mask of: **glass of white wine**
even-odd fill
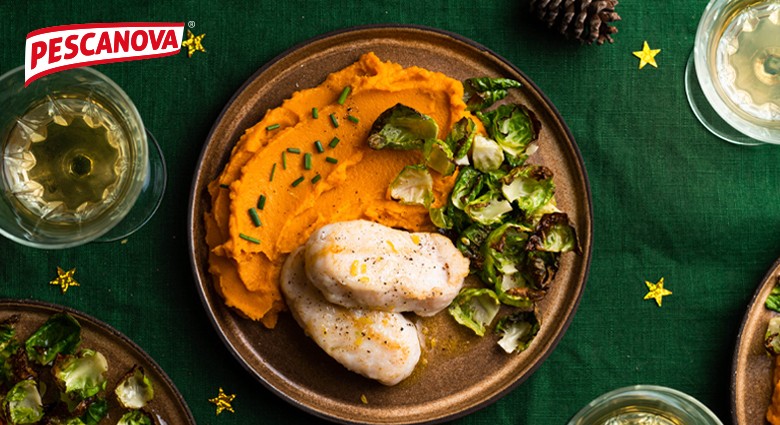
[[[24,68],[20,67],[0,76],[0,234],[19,243],[39,248],[66,248],[94,241],[112,241],[127,237],[146,223],[159,207],[166,186],[166,169],[161,150],[152,136],[145,128],[139,113],[126,93],[105,75],[91,68],[77,68],[47,75],[24,87]]]
[[[694,47],[686,68],[685,87],[692,110],[705,127],[721,138],[730,142],[745,145],[755,145],[767,143],[780,144],[780,0],[712,0],[705,9],[697,29]]]

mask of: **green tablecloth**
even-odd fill
[[[615,388],[639,383],[665,385],[694,395],[728,423],[731,358],[741,318],[757,284],[780,252],[780,209],[777,204],[780,150],[771,146],[748,148],[724,143],[703,129],[688,108],[682,75],[705,0],[679,2],[625,1],[617,9],[622,17],[615,44],[590,47],[564,41],[529,18],[526,1],[446,2],[329,1],[272,1],[203,3],[186,1],[109,2],[93,5],[76,1],[0,2],[0,74],[22,64],[26,33],[42,27],[72,23],[154,21],[195,22],[195,33],[205,33],[205,53],[98,66],[128,92],[165,153],[169,172],[168,190],[159,213],[126,243],[92,244],[67,250],[43,251],[0,240],[0,297],[31,298],[74,307],[106,321],[138,343],[164,368],[183,394],[199,424],[312,423],[314,419],[283,402],[245,372],[221,342],[206,315],[197,294],[188,258],[186,215],[191,180],[203,142],[222,108],[241,84],[261,66],[292,45],[326,32],[359,24],[398,23],[427,25],[454,32],[483,44],[518,66],[548,95],[570,127],[581,149],[592,186],[595,236],[590,277],[574,320],[556,349],[531,378],[495,404],[457,421],[463,424],[562,424],[592,398]],[[64,295],[48,284],[58,266],[76,269],[80,286]],[[237,413],[217,415],[208,400],[220,386],[237,395],[234,404]],[[646,280],[654,282],[663,277],[673,295],[665,298],[662,309],[644,298]],[[661,52],[656,58],[660,67],[639,69],[632,53],[646,40]]]

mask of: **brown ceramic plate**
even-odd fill
[[[590,190],[581,156],[570,132],[551,103],[528,78],[514,66],[484,47],[457,35],[427,28],[404,26],[372,26],[354,28],[324,35],[292,48],[258,70],[232,98],[213,127],[202,153],[193,182],[190,210],[190,249],[198,289],[206,309],[223,340],[239,361],[270,390],[295,405],[315,415],[343,423],[405,423],[438,422],[464,415],[495,401],[528,377],[552,351],[571,320],[583,291],[590,260],[592,221]],[[328,74],[355,62],[362,53],[374,51],[381,59],[441,72],[458,79],[479,76],[509,77],[521,81],[524,87],[508,99],[523,102],[535,112],[543,124],[540,146],[532,161],[545,164],[554,171],[559,205],[573,220],[584,251],[583,255],[565,254],[553,287],[541,305],[542,329],[529,349],[518,355],[503,354],[492,336],[479,339],[442,313],[426,324],[443,344],[425,354],[427,361],[408,379],[393,387],[387,387],[349,372],[331,359],[306,337],[289,314],[282,314],[275,330],[267,330],[228,309],[213,289],[208,271],[203,214],[209,203],[206,185],[218,176],[228,159],[233,146],[245,130],[261,119],[266,110],[278,106],[295,91],[320,84]]]
[[[81,347],[98,351],[106,357],[109,366],[107,387],[107,395],[111,392],[122,377],[135,365],[142,366],[154,386],[154,397],[144,409],[169,425],[195,425],[196,423],[183,398],[163,370],[137,345],[125,336],[108,325],[90,316],[70,308],[36,301],[0,299],[0,321],[18,313],[20,320],[16,326],[17,336],[23,341],[51,316],[56,313],[67,312],[79,322],[82,328],[82,340]],[[108,417],[115,423],[123,413],[121,407],[112,402]]]
[[[762,425],[766,424],[765,414],[772,395],[772,386],[773,360],[766,352],[763,346],[764,337],[769,320],[779,314],[764,307],[765,301],[780,276],[780,259],[773,264],[757,289],[744,317],[738,337],[733,360],[731,388],[731,397],[733,422],[738,425]]]

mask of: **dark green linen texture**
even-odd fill
[[[731,360],[740,322],[753,292],[780,252],[780,149],[773,146],[741,147],[718,140],[700,125],[688,107],[683,84],[684,70],[705,1],[622,1],[616,9],[622,17],[614,45],[586,46],[560,38],[529,18],[527,1],[421,2],[357,1],[227,1],[208,3],[189,0],[92,3],[64,0],[0,2],[0,74],[23,64],[25,34],[43,27],[73,23],[154,21],[195,23],[194,33],[204,33],[205,53],[97,66],[127,92],[164,151],[169,171],[168,189],[157,216],[124,243],[94,243],[66,250],[36,250],[0,238],[0,297],[34,299],[71,306],[109,323],[141,346],[163,367],[182,393],[199,424],[309,424],[321,421],[284,402],[251,377],[226,349],[213,328],[198,297],[188,258],[186,214],[191,181],[201,148],[220,111],[243,82],[268,61],[294,45],[326,32],[363,24],[394,23],[425,25],[454,32],[483,44],[520,68],[549,96],[569,126],[581,150],[591,184],[594,215],[594,246],[589,278],[576,315],[556,349],[529,379],[494,404],[454,422],[460,424],[563,424],[585,404],[606,391],[634,384],[665,385],[693,395],[728,423]],[[81,286],[61,295],[57,287],[47,285],[59,267],[76,269]],[[664,298],[662,308],[645,299],[645,281],[657,282],[662,276],[673,295]],[[207,401],[221,387],[235,395],[234,412],[216,416],[214,406]],[[660,50],[657,67],[640,69],[632,51],[641,50],[643,41]]]

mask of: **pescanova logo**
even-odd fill
[[[150,23],[129,22],[125,23],[102,23],[66,25],[43,28],[29,33],[26,38],[25,55],[25,87],[38,78],[55,72],[77,67],[98,64],[163,57],[176,54],[180,51],[183,34],[184,23]]]

